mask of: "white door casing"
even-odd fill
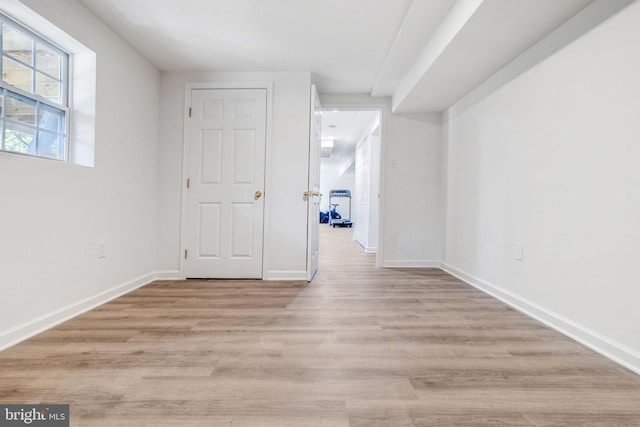
[[[188,131],[187,192],[185,229],[183,233],[184,243],[183,275],[188,278],[261,278],[263,258],[266,116],[267,95],[266,89],[191,89],[190,126]]]
[[[356,148],[355,173],[355,193],[354,198],[355,204],[354,239],[358,242],[366,249],[368,246],[368,241],[370,197],[369,191],[370,183],[370,165],[369,161],[370,157],[370,135],[369,135],[359,142]]]
[[[307,280],[311,281],[318,270],[319,260],[319,226],[320,202],[321,198],[320,193],[320,174],[321,144],[321,114],[320,110],[321,106],[315,85],[311,86],[310,131],[309,154],[309,175],[308,190],[305,195],[308,203],[307,270]]]

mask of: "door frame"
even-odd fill
[[[187,182],[189,178],[190,140],[190,124],[189,109],[191,105],[191,98],[192,90],[205,89],[266,89],[266,119],[265,142],[265,159],[263,233],[262,240],[263,248],[262,271],[261,279],[266,277],[269,244],[265,225],[270,223],[269,214],[271,210],[271,203],[269,195],[271,194],[271,184],[270,180],[272,163],[271,158],[273,99],[273,82],[234,83],[226,82],[187,82],[185,86],[185,92],[183,110],[183,142],[182,159],[181,198],[180,238],[178,255],[179,259],[179,278],[185,279],[184,265],[185,261],[184,255],[186,238],[188,201]]]
[[[343,103],[339,102],[322,102],[320,111],[379,111],[380,118],[379,171],[378,176],[379,181],[378,186],[379,191],[378,206],[378,228],[376,258],[376,267],[380,269],[383,265],[384,255],[384,213],[385,185],[384,177],[385,175],[386,129],[386,117],[388,106],[387,104],[374,102],[370,103],[347,102]]]

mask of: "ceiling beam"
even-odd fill
[[[416,57],[424,47],[457,0],[439,0],[435,1],[413,0],[409,7],[403,20],[397,32],[391,47],[387,53],[385,60],[377,75],[374,85],[370,93],[372,97],[384,97],[391,96],[413,63]]]
[[[437,60],[482,4],[484,0],[458,0],[451,9],[422,50],[409,70],[393,94],[392,110],[394,110],[407,98]]]

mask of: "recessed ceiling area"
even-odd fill
[[[590,7],[597,13],[598,1],[586,0],[255,0],[79,0],[161,71],[309,71],[320,93],[361,93],[392,98],[393,112],[439,112],[449,107],[570,19],[583,14]],[[611,8],[624,8],[625,0],[611,3]],[[597,18],[590,25],[598,25]]]
[[[537,0],[533,1],[519,0],[472,0],[457,2],[433,35],[426,43],[413,64],[393,93],[393,110],[399,112],[442,111],[450,106],[585,7],[592,0]]]
[[[380,113],[377,111],[361,111],[342,110],[338,111],[322,111],[321,134],[321,138],[323,146],[321,161],[323,165],[336,167],[343,170],[347,170],[355,163],[355,154],[356,146],[362,136],[374,119]]]

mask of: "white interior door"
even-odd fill
[[[308,202],[308,228],[307,269],[307,280],[311,281],[318,269],[319,259],[319,225],[320,203],[320,170],[321,148],[321,115],[320,110],[321,106],[315,85],[312,85],[311,92],[311,101],[309,163],[309,179],[308,190],[306,194]]]
[[[185,234],[183,273],[187,278],[262,278],[263,247],[264,185],[266,128],[266,89],[192,89],[191,97],[189,141],[187,214]]]

